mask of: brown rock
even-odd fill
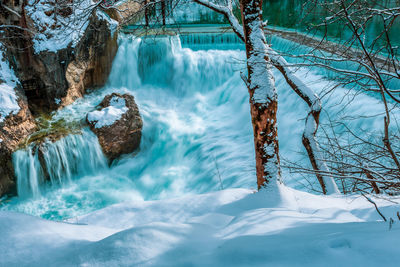
[[[15,115],[12,114],[6,117],[4,121],[0,123],[0,139],[2,140],[0,143],[0,197],[5,194],[16,194],[16,187],[14,169],[12,162],[12,154],[25,139],[36,130],[36,124],[34,118],[29,110],[26,98],[23,93],[22,89],[18,87],[16,90],[18,98],[18,103],[20,107],[19,112]]]
[[[139,16],[138,15],[138,11],[142,9],[143,7],[143,2],[141,2],[133,0],[126,0],[128,1],[121,2],[118,6],[118,8],[108,8],[103,10],[112,18],[120,23],[120,25],[127,25],[136,21],[141,17]]]
[[[69,104],[78,98],[83,96],[86,89],[100,87],[104,85],[111,70],[112,62],[118,48],[117,40],[118,36],[117,32],[113,33],[107,21],[102,19],[94,11],[89,20],[89,23],[83,36],[75,47],[69,46],[56,52],[52,51],[43,51],[37,54],[34,52],[31,32],[44,32],[46,26],[37,28],[34,22],[22,9],[18,24],[20,27],[29,29],[11,38],[5,38],[4,45],[8,48],[7,53],[13,64],[16,75],[20,81],[26,94],[31,111],[35,114],[43,112],[52,111]],[[57,15],[64,16],[69,16],[70,9],[57,9]],[[0,14],[0,24],[6,21],[4,17]],[[58,27],[61,25],[47,25],[47,27]],[[51,14],[49,15],[54,16],[54,10]],[[66,0],[65,3],[71,2]]]
[[[107,95],[100,104],[98,110],[101,111],[110,106],[112,101],[119,99],[125,100],[125,105],[127,109],[123,115],[111,125],[107,125],[97,128],[99,122],[95,120],[89,121],[90,113],[88,114],[87,119],[91,129],[97,136],[100,144],[104,153],[111,161],[123,154],[131,153],[139,147],[141,138],[141,134],[143,123],[137,106],[134,100],[134,97],[128,94],[121,95],[121,94],[114,93],[110,95]]]
[[[50,16],[54,14],[54,10],[50,10],[43,12],[48,16]]]

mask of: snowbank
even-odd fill
[[[255,193],[245,189],[231,189],[203,195],[186,196],[181,198],[158,201],[138,201],[119,204],[103,209],[80,218],[71,219],[68,223],[53,222],[21,214],[0,211],[0,250],[2,254],[0,266],[188,266],[397,266],[400,259],[398,240],[400,229],[396,222],[390,231],[387,223],[379,222],[380,218],[370,203],[361,197],[353,196],[317,196],[280,186],[276,190],[281,192],[285,197],[265,192]],[[400,207],[378,199],[378,204],[386,216],[393,216]]]
[[[88,113],[88,121],[95,124],[95,128],[101,128],[105,126],[110,126],[120,119],[122,115],[128,111],[128,107],[126,105],[125,99],[118,97],[114,96],[110,101],[110,106],[107,107],[100,110],[98,110]]]
[[[19,112],[20,108],[17,101],[18,99],[15,92],[15,87],[17,86],[18,80],[6,59],[5,59],[2,51],[0,50],[0,118],[0,122],[3,122],[6,116],[10,114],[16,114]],[[1,44],[0,43],[0,49],[3,49]]]

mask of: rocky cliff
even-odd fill
[[[10,66],[8,60],[4,51],[4,47],[0,46],[0,196],[8,192],[15,192],[14,170],[12,164],[12,153],[27,136],[34,132],[36,128],[36,124],[27,104],[27,100],[22,89],[22,87]]]
[[[86,89],[104,85],[111,69],[112,62],[118,48],[117,41],[116,23],[99,8],[93,9],[84,6],[80,8],[87,8],[84,14],[73,14],[67,7],[63,10],[53,11],[51,1],[44,3],[32,3],[36,1],[27,1],[22,11],[20,22],[20,26],[26,29],[17,40],[8,41],[9,50],[14,59],[12,63],[15,67],[16,73],[22,85],[28,100],[29,106],[33,113],[53,110],[71,103],[77,98],[82,97]],[[79,15],[81,21],[73,24],[69,19]]]
[[[5,53],[5,57],[15,73],[17,82],[13,86],[19,108],[15,111],[0,117],[0,196],[15,192],[15,181],[12,163],[12,154],[36,129],[36,123],[32,114],[39,114],[57,109],[71,103],[76,99],[83,96],[87,89],[99,87],[104,85],[110,72],[113,59],[117,51],[117,31],[118,23],[112,19],[99,7],[93,8],[93,2],[89,0],[76,1],[68,0],[57,0],[62,5],[55,7],[55,0],[42,1],[32,0],[2,2],[0,6],[0,24],[9,26],[0,35],[0,49]],[[0,84],[5,82],[0,78]],[[74,6],[77,2],[81,6]]]
[[[20,111],[15,115],[10,115],[4,122],[0,122],[0,138],[3,142],[0,142],[0,196],[6,193],[15,193],[16,188],[15,186],[14,171],[12,163],[12,152],[16,150],[21,142],[23,142],[28,136],[34,132],[36,128],[36,124],[30,111],[27,105],[26,99],[23,94],[21,88],[16,88],[19,100]]]

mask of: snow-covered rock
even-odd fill
[[[60,50],[65,49],[69,46],[75,47],[78,43],[87,29],[91,12],[95,5],[92,0],[84,0],[72,1],[72,7],[66,5],[66,7],[55,11],[55,1],[45,1],[29,0],[25,10],[27,14],[32,20],[38,32],[33,38],[34,48],[36,53],[47,51],[56,52]],[[75,16],[70,16],[73,12]]]
[[[18,80],[5,57],[4,58],[4,53],[1,49],[4,49],[2,44],[0,43],[0,122],[3,122],[9,114],[17,114],[20,109],[18,103],[18,99],[16,95],[15,89],[17,85]]]
[[[28,107],[28,103],[20,84],[4,53],[4,47],[0,43],[0,141],[0,197],[5,194],[15,192],[15,180],[11,154],[25,138],[35,130],[36,124]]]
[[[113,125],[117,121],[121,119],[121,118],[128,110],[125,99],[114,94],[109,101],[109,106],[106,107],[99,110],[96,110],[88,114],[87,119],[90,124],[94,125],[95,128],[100,128]]]
[[[8,52],[15,62],[17,72],[16,74],[28,95],[31,108],[38,112],[53,110],[71,103],[78,98],[83,96],[87,88],[96,88],[104,85],[111,69],[112,62],[118,48],[117,39],[117,22],[103,13],[93,0],[58,1],[52,0],[42,1],[30,0],[24,5],[25,11],[20,13],[20,25],[26,25],[27,29],[20,38],[7,38],[7,44],[10,48]]]
[[[107,95],[99,105],[99,109],[88,113],[87,120],[91,129],[98,137],[104,153],[109,159],[113,160],[123,154],[131,153],[139,147],[141,138],[141,132],[143,124],[138,108],[134,100],[134,97],[128,94],[121,95],[114,92],[113,94]]]
[[[91,0],[85,0],[71,1],[72,3],[66,2],[65,7],[62,6],[63,2],[57,1],[59,6],[61,3],[61,8],[55,9],[55,0],[45,1],[30,0],[25,9],[28,15],[32,20],[38,32],[33,38],[34,48],[36,53],[47,51],[56,52],[60,50],[65,49],[69,46],[73,48],[80,42],[86,31],[90,23],[93,9],[94,10],[99,19],[106,21],[113,36],[118,26],[118,22],[114,20],[102,11],[97,9],[97,3]]]

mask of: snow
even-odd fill
[[[252,66],[251,80],[250,89],[254,91],[252,98],[253,103],[267,104],[271,101],[277,100],[277,95],[274,78],[271,71],[271,67],[269,61],[266,60],[265,57],[268,53],[268,46],[266,43],[265,36],[263,31],[262,22],[258,19],[257,19],[249,23],[249,27],[251,28],[251,32],[249,36],[250,42],[253,47],[253,51],[249,54],[248,61],[248,65]]]
[[[311,112],[307,116],[306,120],[305,131],[304,129],[303,137],[307,138],[312,151],[314,152],[314,156],[319,169],[323,173],[322,178],[325,186],[326,194],[340,194],[340,191],[333,177],[329,176],[330,171],[326,164],[323,160],[323,155],[320,150],[320,148],[316,139],[315,134],[317,130],[317,124]]]
[[[106,21],[108,23],[111,33],[112,37],[113,37],[118,28],[118,22],[110,17],[109,15],[104,12],[100,10],[97,10],[96,13],[99,18]]]
[[[91,13],[91,9],[96,5],[92,0],[84,0],[74,1],[73,8],[74,15],[66,18],[62,17],[61,15],[57,16],[57,22],[53,13],[49,17],[45,13],[54,9],[54,4],[55,0],[43,1],[29,0],[28,4],[25,8],[28,15],[34,22],[38,32],[33,39],[35,52],[39,53],[43,51],[48,51],[55,52],[59,50],[67,48],[70,45],[75,47],[84,33],[88,25]]]
[[[272,61],[275,65],[280,66],[283,70],[286,76],[292,83],[296,85],[298,93],[304,98],[307,99],[306,102],[309,102],[310,108],[314,111],[318,112],[322,109],[321,102],[319,98],[313,91],[310,87],[305,84],[302,80],[298,78],[295,72],[290,68],[290,64],[281,56],[275,51],[268,47],[268,53]]]
[[[10,68],[9,64],[5,58],[3,58],[3,52],[0,50],[0,118],[0,122],[3,122],[8,115],[12,114],[16,114],[19,112],[20,108],[17,101],[18,99],[16,95],[15,88],[17,86],[18,80],[14,73],[14,71]],[[3,47],[0,42],[0,49]]]
[[[110,100],[110,106],[107,107],[100,110],[93,111],[88,114],[88,121],[94,123],[96,128],[101,128],[105,126],[109,126],[113,124],[120,119],[122,115],[126,113],[129,110],[127,109],[125,99],[115,96]]]
[[[400,258],[398,243],[399,227],[396,222],[390,230],[388,223],[384,223],[369,202],[358,196],[319,196],[294,190],[278,184],[273,191],[263,191],[256,193],[246,189],[230,189],[202,195],[189,195],[174,199],[155,201],[134,201],[114,205],[79,218],[73,218],[66,222],[52,222],[22,214],[2,211],[0,215],[0,235],[2,236],[0,266],[182,266],[396,266]],[[385,216],[394,216],[400,205],[375,199]]]

